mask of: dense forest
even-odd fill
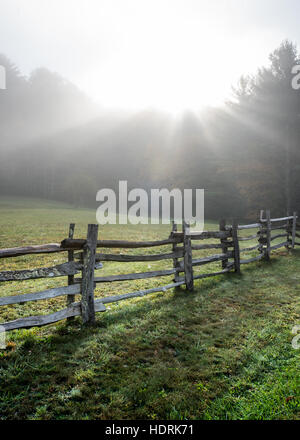
[[[59,75],[44,68],[37,69],[28,77],[23,76],[17,67],[4,55],[0,55],[0,65],[5,66],[7,74],[7,90],[0,90],[0,127],[1,133],[0,156],[0,194],[6,195],[31,196],[65,201],[78,206],[96,206],[96,192],[102,188],[116,188],[120,179],[128,180],[128,187],[151,188],[205,188],[205,217],[210,218],[237,216],[241,218],[256,218],[259,209],[270,208],[273,215],[300,209],[300,92],[292,88],[292,67],[300,63],[297,49],[290,41],[284,41],[270,56],[269,65],[261,69],[252,77],[244,76],[234,88],[232,100],[219,108],[207,108],[196,113],[187,112],[177,117],[154,110],[147,110],[137,113],[105,112],[73,85]]]

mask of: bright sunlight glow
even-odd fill
[[[28,0],[24,2],[10,0],[6,5],[7,13],[19,21],[18,32],[11,31],[8,53],[17,53],[14,61],[28,72],[38,66],[34,64],[34,56],[39,59],[39,65],[43,65],[62,74],[76,84],[104,107],[137,110],[150,107],[175,113],[188,109],[196,110],[208,105],[218,105],[231,96],[231,88],[243,73],[254,73],[258,66],[266,63],[268,55],[280,42],[283,36],[272,29],[261,34],[258,27],[254,30],[249,23],[256,20],[257,9],[250,7],[255,4],[259,8],[257,0],[245,3],[240,0],[46,0]],[[26,50],[30,40],[31,53]],[[35,40],[34,35],[41,36]],[[23,59],[21,53],[26,54]]]

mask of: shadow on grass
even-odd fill
[[[1,387],[0,412],[3,418],[82,418],[85,413],[87,417],[116,418],[178,418],[184,414],[184,408],[190,408],[195,417],[204,410],[207,403],[221,391],[226,377],[236,373],[248,356],[245,349],[247,332],[260,328],[266,317],[272,320],[272,313],[284,298],[288,302],[288,292],[276,297],[269,289],[256,284],[282,267],[282,257],[242,268],[242,275],[230,274],[196,282],[194,292],[187,292],[182,288],[162,294],[153,294],[146,298],[131,300],[113,306],[105,313],[98,315],[95,326],[83,329],[78,318],[72,323],[14,333],[13,339],[17,342],[17,348],[2,355],[0,362],[2,381]],[[300,251],[294,251],[299,257]],[[48,411],[43,413],[44,406]]]

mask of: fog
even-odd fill
[[[59,200],[81,207],[96,207],[96,192],[102,188],[117,189],[119,180],[127,180],[129,188],[205,188],[205,218],[231,217],[254,218],[260,209],[270,208],[275,215],[298,207],[300,199],[300,189],[297,177],[300,168],[299,141],[300,92],[292,87],[292,67],[300,63],[296,39],[294,12],[299,6],[294,2],[273,2],[273,8],[282,13],[280,22],[276,19],[270,23],[270,2],[243,2],[249,18],[235,1],[219,2],[219,9],[215,2],[175,2],[173,12],[169,1],[160,7],[157,3],[143,11],[137,3],[128,1],[111,8],[108,2],[87,2],[89,9],[85,10],[82,2],[63,1],[61,9],[50,9],[47,1],[44,12],[35,1],[29,0],[26,7],[20,1],[4,2],[0,23],[6,18],[0,61],[6,72],[6,88],[0,92],[0,194]],[[96,30],[97,16],[103,26]],[[257,25],[257,35],[252,33]],[[24,25],[25,18],[30,29]],[[211,29],[212,23],[219,26]]]

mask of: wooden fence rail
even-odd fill
[[[183,222],[182,231],[178,231],[178,227],[173,221],[171,235],[163,240],[138,242],[121,240],[98,240],[98,225],[88,225],[87,239],[74,239],[75,224],[70,225],[68,237],[59,244],[55,243],[0,250],[0,259],[40,254],[67,252],[68,262],[59,265],[43,268],[0,272],[0,282],[20,281],[43,278],[68,277],[68,286],[48,289],[40,292],[11,296],[0,297],[0,306],[19,304],[65,296],[67,307],[60,311],[46,315],[26,317],[0,324],[6,330],[35,327],[54,323],[64,319],[71,320],[80,315],[84,324],[92,324],[95,320],[95,313],[106,311],[105,304],[116,302],[132,298],[142,297],[151,293],[162,292],[184,285],[187,291],[193,291],[194,281],[227,274],[231,272],[240,273],[242,265],[270,259],[272,251],[282,248],[293,249],[300,244],[295,240],[300,237],[300,224],[296,212],[285,217],[272,219],[270,211],[261,211],[259,221],[248,225],[240,225],[235,221],[227,225],[225,220],[220,221],[218,231],[195,232],[190,229],[190,225]],[[94,299],[94,289],[97,284],[127,281],[173,276],[173,282],[162,286],[101,298]],[[160,261],[171,260],[173,267],[155,271],[102,276],[95,276],[95,270],[101,268],[103,262],[117,262],[122,263]],[[134,249],[160,247],[171,246],[171,250],[162,253],[138,255],[103,253],[97,253],[97,248],[114,249]],[[194,270],[220,261],[221,270],[208,273],[199,273]],[[221,253],[197,257],[193,255],[194,252],[218,249]],[[255,240],[255,244],[250,244],[246,247],[240,247],[241,243]],[[278,244],[273,242],[281,238],[285,240]],[[80,302],[75,302],[76,295],[80,295]],[[215,240],[215,242],[202,244],[206,240]],[[248,252],[252,253],[249,257],[243,258]],[[76,278],[79,273],[82,277]],[[272,231],[278,231],[272,235]],[[254,251],[258,254],[253,256]]]

